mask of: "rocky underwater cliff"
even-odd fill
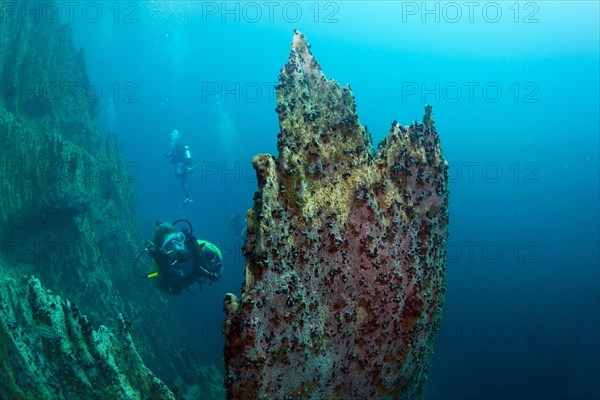
[[[374,151],[369,134],[359,121],[352,91],[325,77],[304,36],[295,31],[289,61],[282,70],[277,88],[277,111],[279,115],[278,158],[262,153],[253,158],[259,186],[254,198],[254,205],[247,215],[247,236],[244,248],[246,259],[245,281],[241,300],[232,294],[225,296],[226,386],[229,399],[419,399],[422,394],[439,325],[444,298],[446,241],[448,220],[448,166],[442,155],[430,108],[426,107],[422,123],[403,126],[394,121],[388,135]]]
[[[135,198],[131,186],[130,171],[123,162],[114,137],[100,134],[95,118],[96,98],[87,76],[83,52],[74,50],[70,27],[42,19],[20,18],[20,13],[6,12],[0,25],[0,75],[2,79],[0,106],[1,163],[0,182],[0,398],[5,399],[166,399],[178,397],[176,387],[180,387],[184,396],[186,388],[201,389],[207,399],[223,397],[222,374],[215,369],[203,369],[190,355],[184,344],[189,341],[173,307],[146,282],[136,279],[132,273],[132,263],[143,248],[144,239],[134,214]],[[34,7],[34,1],[14,3]]]

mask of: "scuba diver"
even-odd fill
[[[190,196],[188,179],[193,170],[190,148],[182,142],[180,135],[178,130],[173,130],[171,134],[171,144],[172,148],[170,153],[164,153],[165,157],[169,158],[170,162],[175,165],[175,177],[180,180],[184,196],[184,201],[182,205],[192,202]]]
[[[135,275],[142,278],[149,278],[156,288],[170,295],[179,295],[184,289],[193,294],[189,287],[197,282],[202,290],[202,283],[211,284],[219,279],[222,269],[222,258],[221,253],[217,246],[205,240],[199,240],[193,236],[193,229],[191,223],[183,218],[170,224],[157,222],[157,227],[154,232],[152,241],[148,241],[145,249],[138,257],[134,266]],[[136,271],[137,262],[144,253],[148,253],[153,260],[152,265],[148,274],[142,274]],[[179,230],[174,226],[181,222],[186,223],[189,227]]]

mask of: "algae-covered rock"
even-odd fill
[[[23,277],[18,281],[0,276],[0,353],[2,357],[0,364],[0,393],[3,398],[15,400],[46,399],[175,399],[173,393],[144,364],[134,345],[130,331],[131,325],[121,313],[118,317],[118,329],[113,331],[102,325],[95,330],[88,318],[80,311],[79,307],[44,288],[38,279]]]
[[[278,136],[279,157],[259,153],[253,160],[259,187],[248,215],[247,239],[245,243],[246,277],[241,300],[230,294],[225,297],[226,386],[229,399],[415,399],[421,396],[440,322],[445,280],[445,247],[448,217],[447,162],[443,159],[430,108],[426,108],[423,122],[404,127],[394,121],[390,131],[375,153],[368,133],[359,121],[351,90],[324,76],[303,35],[295,32],[289,61],[282,70],[277,88],[277,110],[281,132]]]
[[[122,159],[114,136],[100,134],[95,118],[97,103],[101,98],[88,79],[83,51],[74,49],[69,26],[20,11],[45,9],[49,1],[12,1],[15,12],[3,12],[0,27],[0,74],[2,81],[0,104],[0,275],[17,279],[23,274],[37,276],[44,286],[79,307],[93,326],[107,325],[94,334],[107,345],[117,348],[118,334],[118,315],[123,315],[131,324],[129,331],[144,362],[159,378],[173,387],[186,384],[221,384],[222,380],[212,374],[205,374],[196,359],[181,354],[189,338],[172,305],[155,291],[147,281],[137,279],[131,271],[144,239],[135,216],[135,198],[132,185],[137,177],[135,164]],[[35,385],[29,370],[35,366],[27,364],[38,356],[19,346],[0,345],[0,361],[12,380],[1,379],[0,398],[12,398],[23,382]],[[138,374],[145,373],[143,363],[135,361],[130,372],[117,368],[110,372],[115,385],[122,381],[124,390],[147,387]],[[8,314],[0,314],[2,326],[15,325],[14,332],[26,332],[30,325],[27,319],[4,320]],[[23,340],[36,340],[41,347],[61,347],[63,342],[28,334]],[[45,361],[43,374],[60,376],[62,364]],[[88,378],[95,377],[98,366],[90,362],[76,365]],[[64,330],[56,330],[46,321],[51,328],[31,328],[53,335],[62,335]],[[2,285],[0,295],[3,299],[10,298],[9,285]],[[69,346],[75,346],[78,339],[90,339],[91,335],[69,339]],[[48,398],[40,390],[36,399]],[[102,366],[102,357],[92,356]]]

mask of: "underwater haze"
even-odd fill
[[[352,86],[361,123],[367,126],[376,144],[386,136],[394,119],[405,126],[422,117],[424,105],[431,103],[450,177],[450,218],[447,263],[446,300],[424,399],[600,399],[599,159],[599,6],[597,1],[502,1],[488,2],[322,1],[278,2],[122,1],[118,2],[83,2],[76,7],[57,2],[63,20],[73,26],[73,41],[84,49],[90,80],[96,87],[98,117],[102,132],[115,134],[137,196],[137,211],[149,238],[155,223],[185,217],[193,223],[195,235],[219,245],[224,257],[224,270],[220,280],[193,295],[186,293],[172,298],[195,346],[194,355],[200,363],[223,365],[222,298],[228,291],[239,295],[244,272],[242,221],[258,186],[250,160],[257,153],[277,154],[278,115],[275,111],[275,87],[281,67],[286,63],[294,28],[305,34],[327,77]],[[162,153],[170,152],[171,131],[178,130],[199,167],[189,182],[192,203],[180,208],[184,197],[172,166]],[[132,277],[132,290],[149,282]]]

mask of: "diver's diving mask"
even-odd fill
[[[185,235],[181,232],[176,232],[178,233],[173,233],[167,236],[164,241],[160,249],[165,254],[171,256],[177,256],[177,254],[185,249]]]

